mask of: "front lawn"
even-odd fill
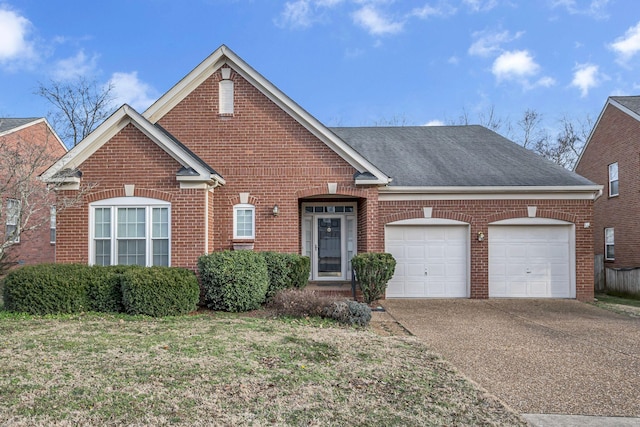
[[[0,313],[0,425],[320,425],[526,425],[522,419],[458,374],[413,337],[382,337],[367,330],[338,327],[327,321],[265,319],[225,314],[201,315],[159,319],[99,314],[47,317],[46,318]]]

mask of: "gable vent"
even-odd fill
[[[231,68],[221,68],[222,75],[222,79],[219,83],[219,115],[233,115],[234,111],[234,84],[232,80],[230,80]]]

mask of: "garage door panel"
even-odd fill
[[[489,297],[529,297],[533,298],[552,297],[571,297],[572,278],[571,273],[571,226],[562,226],[534,225],[530,226],[489,226]]]
[[[389,283],[386,297],[467,297],[468,279],[468,226],[419,226],[387,226],[385,232],[386,250],[396,257],[396,273]]]

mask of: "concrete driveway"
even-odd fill
[[[520,413],[539,414],[565,414],[640,417],[640,319],[617,314],[580,302],[569,300],[405,300],[384,300],[386,311],[413,334],[422,339],[429,347],[449,361],[461,372],[485,388]]]

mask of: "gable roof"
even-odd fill
[[[368,160],[339,138],[331,131],[255,70],[226,46],[222,45],[145,111],[142,115],[152,123],[156,123],[203,82],[225,64],[230,67],[263,94],[341,157],[359,172],[356,177],[356,184],[387,184],[390,178]]]
[[[620,110],[639,122],[640,120],[640,96],[610,96],[605,103],[587,139],[575,165],[574,170],[578,167],[583,155],[586,151],[591,141],[592,137],[600,122],[608,106],[610,105]]]
[[[128,124],[132,124],[179,163],[183,166],[176,174],[178,181],[205,182],[221,184],[225,183],[224,179],[212,168],[179,141],[160,126],[151,123],[130,106],[124,104],[97,128],[64,156],[42,174],[41,178],[46,182],[55,183],[78,183],[78,176],[72,173],[86,160]]]
[[[41,117],[37,117],[33,118],[0,118],[0,136],[4,136],[21,130],[39,123],[44,123],[56,140],[66,152],[68,149],[45,118]]]
[[[478,125],[464,126],[367,127],[345,128],[330,128],[341,138],[392,178],[389,188],[398,187],[554,187],[595,186],[591,181],[547,160],[488,129]]]

